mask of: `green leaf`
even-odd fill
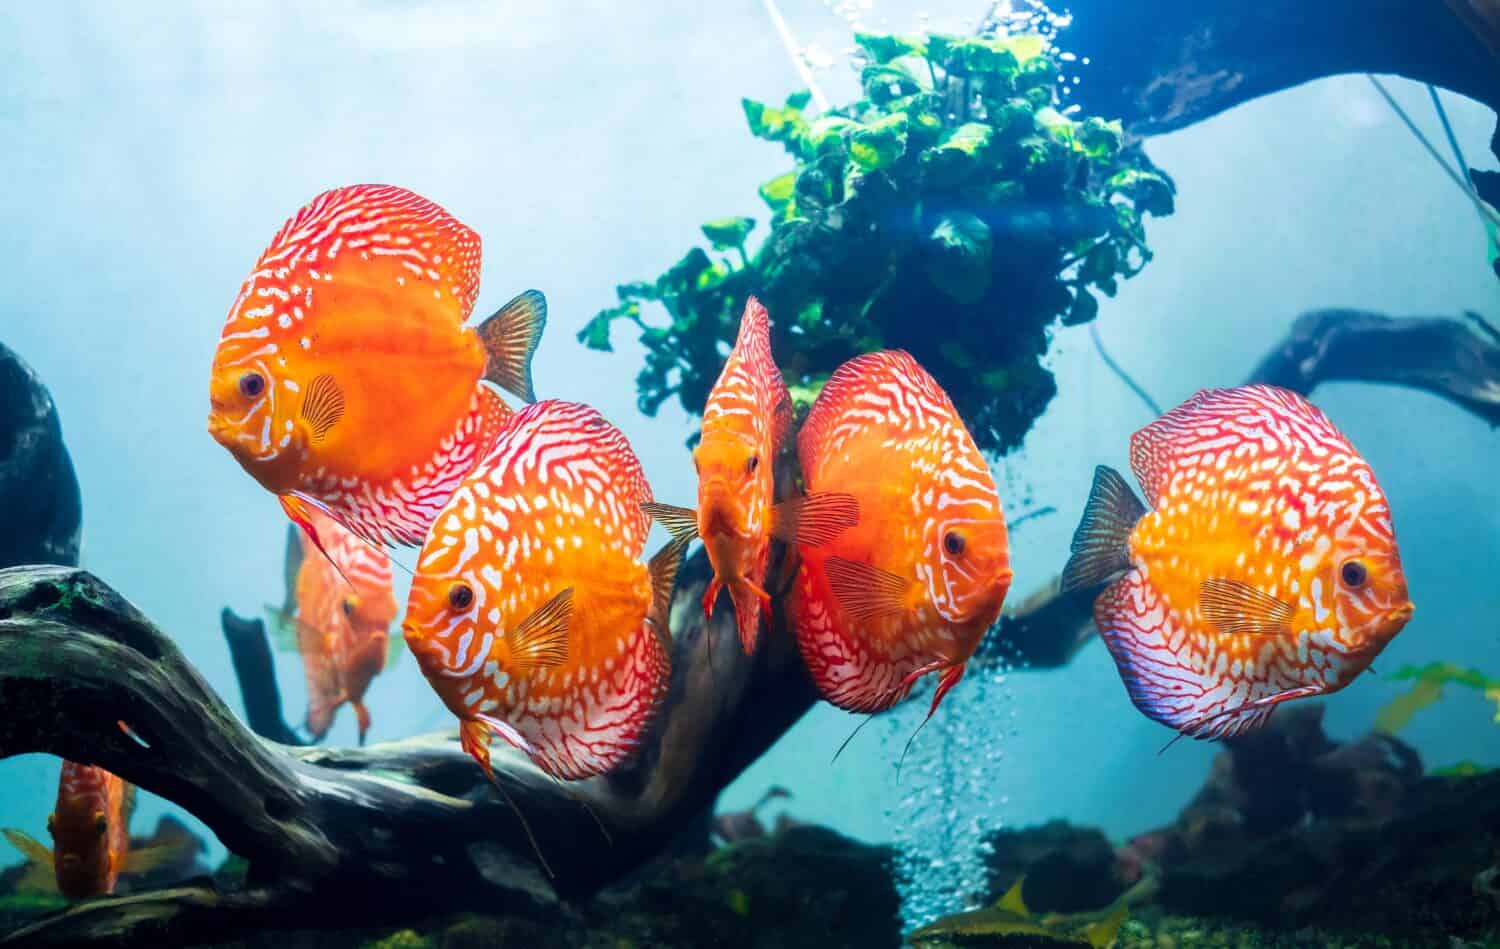
[[[776,177],[762,184],[758,190],[763,201],[774,211],[781,211],[792,200],[795,188],[796,172],[792,171]]]
[[[920,37],[874,34],[856,32],[854,36],[855,41],[867,54],[875,64],[884,64],[903,56],[912,55],[923,56],[927,51],[927,47]]]
[[[929,236],[925,263],[928,276],[939,290],[960,303],[971,304],[983,298],[990,286],[993,240],[989,226],[976,216],[967,212],[952,212],[941,217]]]
[[[861,75],[861,83],[867,97],[878,106],[929,89],[931,85],[930,77],[909,68],[904,62],[866,66]]]
[[[946,341],[939,346],[939,354],[955,366],[966,370],[975,368],[976,364],[975,355],[972,350],[955,341]]]
[[[859,126],[858,122],[839,116],[822,116],[810,124],[803,138],[803,157],[810,159],[821,153],[841,149],[844,144],[845,133]]]
[[[810,331],[814,329],[823,321],[823,299],[815,298],[804,304],[797,314],[795,319],[796,325],[800,327],[805,331]]]
[[[812,377],[805,383],[788,383],[788,390],[794,402],[803,405],[810,405],[815,401],[832,373],[823,373]]]
[[[989,145],[993,134],[990,127],[982,123],[967,123],[946,133],[937,144],[923,153],[922,161],[930,179],[934,184],[949,185],[963,181],[984,169],[981,158]]]
[[[618,318],[637,315],[639,311],[638,305],[633,302],[628,302],[616,307],[601,311],[591,318],[577,334],[577,339],[588,348],[597,351],[611,352],[610,327],[613,321]]]
[[[1087,283],[1099,283],[1112,280],[1117,269],[1118,255],[1115,247],[1105,241],[1094,247],[1083,260],[1079,275],[1080,280]]]
[[[1089,322],[1097,317],[1098,309],[1097,299],[1088,290],[1081,287],[1075,287],[1072,304],[1067,314],[1065,314],[1062,321],[1064,325],[1078,325]]]
[[[716,250],[725,251],[740,248],[755,225],[754,219],[746,217],[728,217],[706,222],[701,226],[701,230]]]
[[[1163,216],[1173,213],[1175,188],[1170,179],[1157,172],[1139,168],[1128,168],[1112,175],[1108,182],[1108,187],[1129,197],[1132,201],[1137,212]]]
[[[800,113],[811,100],[811,95],[810,91],[804,90],[800,90],[789,95],[785,100],[785,107],[789,110],[794,110]]]
[[[1096,117],[1088,117],[1076,130],[1076,140],[1082,151],[1094,160],[1102,160],[1114,157],[1119,152],[1123,136],[1123,128],[1119,120],[1107,122]]]
[[[849,144],[850,157],[860,168],[869,171],[885,168],[892,164],[904,154],[906,149],[908,120],[904,114],[896,114],[874,123],[857,128],[850,133]]]
[[[775,108],[750,99],[742,99],[742,105],[752,134],[763,139],[780,142],[791,148],[797,144],[806,128],[806,123],[801,114],[801,108],[790,104],[784,108]]]
[[[695,246],[677,263],[658,279],[657,287],[662,296],[679,295],[696,286],[699,275],[713,266],[712,262],[705,251]]]
[[[655,300],[659,298],[655,284],[637,281],[616,286],[617,296],[622,303],[634,300]]]
[[[1024,64],[1044,54],[1047,47],[1047,40],[1039,34],[1022,34],[1001,40],[1020,63]]]

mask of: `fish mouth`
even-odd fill
[[[1406,603],[1393,609],[1386,614],[1386,621],[1391,624],[1400,626],[1406,624],[1414,614],[1414,604],[1409,601]]]

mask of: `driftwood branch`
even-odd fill
[[[1253,369],[1246,383],[1271,383],[1308,396],[1321,383],[1347,381],[1382,383],[1418,389],[1443,398],[1494,426],[1500,425],[1500,331],[1474,313],[1461,320],[1436,317],[1393,318],[1358,309],[1313,310],[1298,318],[1288,335]],[[1018,662],[1029,667],[1060,667],[1095,634],[1091,610],[1098,588],[1060,594],[1056,578],[1009,610],[995,633],[987,637],[978,655],[981,660]]]

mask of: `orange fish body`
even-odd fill
[[[1101,467],[1064,576],[1064,589],[1081,588],[1113,578],[1094,606],[1095,620],[1135,704],[1148,716],[1196,738],[1222,738],[1258,729],[1281,701],[1340,690],[1362,672],[1413,614],[1386,500],[1367,463],[1322,412],[1294,392],[1256,385],[1200,393],[1131,437],[1131,465],[1147,499],[1143,506],[1116,472]]]
[[[463,746],[489,773],[489,732],[498,733],[555,778],[576,779],[608,772],[626,760],[655,713],[668,685],[669,660],[662,642],[661,582],[640,559],[651,522],[640,505],[651,500],[650,490],[626,438],[591,407],[545,400],[514,415],[438,516],[419,557],[403,628],[408,646],[443,703],[460,719]]]
[[[869,712],[885,710],[903,698],[920,675],[938,670],[942,677],[931,708],[956,684],[985,631],[997,620],[1011,579],[1005,519],[989,468],[945,393],[907,352],[889,351],[858,356],[838,368],[819,395],[798,436],[798,453],[809,492],[839,490],[858,499],[859,522],[819,548],[801,547],[802,563],[792,595],[791,614],[802,655],[822,695],[840,708]]]
[[[389,556],[339,526],[333,519],[315,510],[308,513],[328,556],[318,555],[308,534],[300,532],[290,542],[300,546],[294,589],[296,647],[303,661],[308,693],[307,728],[315,742],[326,734],[339,707],[347,702],[356,710],[361,744],[370,726],[370,716],[362,700],[371,682],[385,667],[390,643],[390,629],[398,610],[393,591],[392,567]]]
[[[56,890],[69,900],[81,900],[113,893],[121,871],[140,869],[156,862],[152,854],[141,854],[145,860],[131,860],[128,824],[133,802],[133,788],[117,776],[99,767],[63,760],[55,809],[46,823],[54,844],[51,850],[22,832],[6,829],[3,835],[28,858],[29,867],[17,886],[17,890]],[[173,846],[173,858],[181,848]]]
[[[734,606],[741,643],[747,654],[755,652],[762,607],[770,604],[764,585],[771,540],[771,516],[774,503],[774,461],[791,421],[791,403],[788,389],[771,356],[768,311],[753,297],[747,301],[737,339],[704,408],[700,442],[692,453],[699,478],[697,526],[715,574],[704,596],[705,613],[709,616],[720,588],[727,588]]]
[[[479,384],[483,377],[528,397],[530,356],[545,320],[545,304],[535,292],[524,294],[478,328],[465,328],[479,289],[480,237],[438,206],[411,192],[391,186],[361,185],[325,192],[289,220],[265,250],[230,310],[214,359],[210,387],[209,430],[256,480],[281,499],[300,524],[298,499],[328,512],[356,534],[378,542],[419,544],[432,517],[510,411],[494,391]]]

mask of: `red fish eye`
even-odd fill
[[[467,610],[473,604],[474,596],[472,588],[466,583],[461,582],[453,584],[448,593],[448,601],[451,608],[457,611]]]
[[[758,455],[751,455],[746,464],[746,470],[747,474],[754,474],[758,468],[759,462]]]
[[[346,616],[352,618],[355,610],[355,603],[352,598],[346,598],[342,601],[341,606],[343,611]]]
[[[248,398],[255,398],[261,395],[265,389],[265,379],[259,372],[247,372],[241,376],[238,382],[238,387],[241,394]]]
[[[945,533],[943,540],[944,551],[951,556],[958,556],[962,555],[965,549],[965,541],[963,536],[959,533],[955,531],[950,531]]]
[[[1363,585],[1368,578],[1368,572],[1364,564],[1357,560],[1350,560],[1343,563],[1340,573],[1341,578],[1346,587],[1357,588]]]

